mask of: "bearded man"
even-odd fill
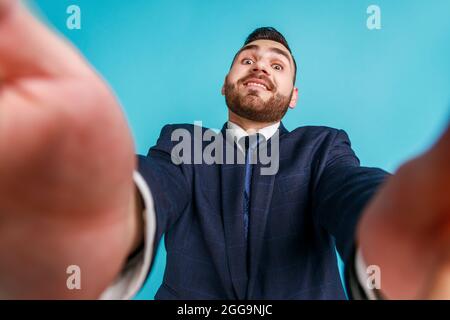
[[[184,130],[192,134],[192,144],[204,145],[204,141],[195,141],[194,125],[168,125],[163,128],[157,144],[144,156],[135,157],[130,133],[117,101],[106,85],[74,50],[37,21],[17,1],[1,0],[0,9],[0,298],[131,298],[143,284],[151,268],[155,251],[164,233],[167,258],[164,279],[155,299],[344,299],[345,295],[336,261],[336,247],[346,265],[345,282],[351,298],[450,298],[450,128],[429,151],[405,164],[392,176],[380,169],[361,166],[344,131],[326,127],[301,127],[289,132],[281,122],[288,109],[295,107],[299,91],[295,86],[296,62],[285,38],[275,28],[260,28],[251,33],[235,57],[222,89],[230,115],[222,130],[223,149],[244,154],[245,163],[231,161],[209,164],[175,163],[172,156],[174,131]],[[278,171],[264,175],[256,150],[270,150],[278,154]],[[75,264],[82,272],[80,290],[68,290],[66,268]],[[374,286],[367,286],[367,266],[378,266],[381,282]]]

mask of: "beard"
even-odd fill
[[[275,94],[266,101],[263,100],[259,95],[259,91],[250,89],[246,95],[239,92],[237,85],[229,83],[227,79],[225,86],[225,96],[227,105],[230,110],[239,116],[252,121],[266,123],[273,122],[277,122],[281,120],[287,112],[292,95],[292,91],[290,96],[285,96],[279,93]]]

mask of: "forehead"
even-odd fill
[[[257,45],[263,49],[267,49],[271,47],[275,47],[285,51],[288,52],[288,50],[280,43],[275,41],[263,39],[259,39],[261,40],[256,40],[247,44],[246,46],[251,45]]]
[[[291,65],[293,62],[292,57],[288,50],[280,43],[275,41],[269,40],[265,40],[256,40],[245,45],[238,53],[238,55],[243,52],[250,50],[255,51],[262,55],[268,53],[272,53],[277,54],[284,57]]]

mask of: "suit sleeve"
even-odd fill
[[[323,228],[335,238],[337,249],[346,265],[352,265],[355,249],[356,228],[360,217],[365,207],[389,174],[381,169],[375,168],[362,167],[351,146],[350,140],[344,131],[340,130],[334,133],[320,157],[322,161],[317,161],[318,165],[316,169],[319,174],[314,190],[313,203],[314,218],[318,227]]]
[[[157,145],[151,148],[147,156],[138,156],[138,169],[140,174],[150,189],[153,200],[154,210],[156,218],[156,231],[154,239],[153,252],[155,253],[162,235],[174,225],[186,209],[190,203],[192,195],[192,189],[190,183],[190,176],[192,172],[191,166],[182,164],[177,165],[172,161],[171,154],[173,147],[173,143],[171,140],[172,127],[169,124],[162,129]]]
[[[187,179],[191,169],[182,165],[175,165],[171,158],[172,143],[170,138],[172,130],[171,126],[164,126],[156,146],[152,147],[147,156],[138,156],[138,172],[133,173],[135,184],[144,204],[143,218],[144,222],[144,245],[128,261],[118,278],[99,298],[104,300],[129,299],[134,297],[142,287],[151,270],[156,252],[162,236],[178,219],[190,203],[191,195],[191,189]]]

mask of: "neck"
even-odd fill
[[[263,128],[274,124],[278,122],[279,121],[269,122],[259,122],[250,120],[242,117],[229,110],[229,121],[230,121],[238,125],[243,129],[246,131],[252,130],[253,131],[257,131]]]

